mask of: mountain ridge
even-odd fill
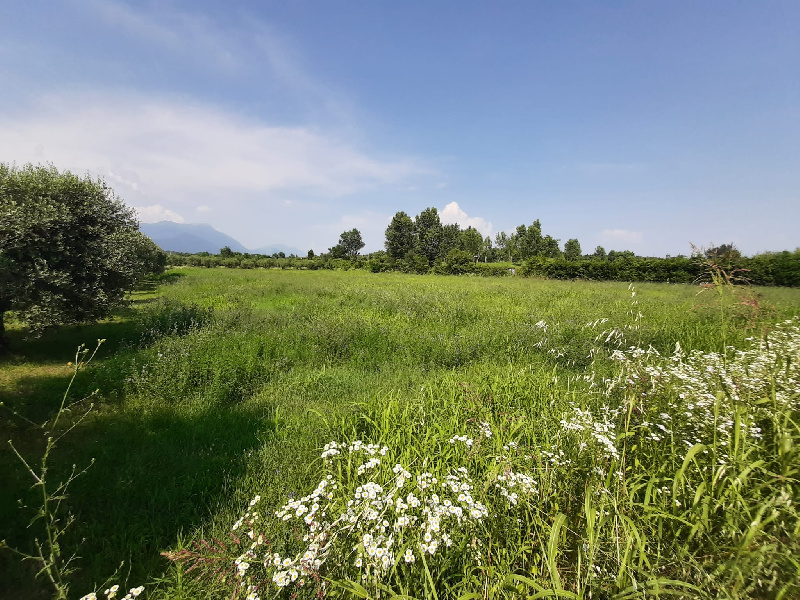
[[[279,252],[283,252],[287,255],[292,253],[300,255],[298,249],[282,244],[275,244],[261,247],[251,251],[234,238],[218,230],[206,223],[177,223],[170,221],[160,221],[153,223],[140,223],[140,230],[165,251],[193,253],[206,252],[213,254],[218,254],[221,248],[227,246],[234,252],[269,255]]]

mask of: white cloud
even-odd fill
[[[602,241],[609,244],[615,243],[628,244],[638,244],[642,242],[643,237],[641,232],[631,231],[623,229],[604,229],[601,235]]]
[[[105,174],[105,178],[117,184],[129,188],[136,192],[140,191],[139,182],[134,180],[127,179],[122,175],[109,170]],[[40,145],[37,149],[36,153],[39,159],[43,157],[43,147]]]
[[[134,207],[141,222],[148,223],[152,223],[166,220],[178,223],[183,223],[185,218],[171,210],[167,209],[158,203],[154,205],[141,207]]]
[[[478,230],[484,237],[492,235],[493,227],[491,223],[480,217],[469,217],[460,207],[457,202],[452,202],[446,205],[444,209],[440,211],[440,219],[443,224],[459,224],[463,229],[471,226]]]
[[[278,190],[325,198],[337,197],[390,184],[396,185],[428,171],[411,159],[385,160],[368,155],[349,144],[312,128],[278,126],[238,117],[211,106],[162,99],[158,100],[95,94],[91,96],[54,96],[25,114],[0,120],[0,161],[31,162],[50,161],[59,168],[103,176],[132,204],[141,204],[144,196],[173,210],[185,205],[196,206],[200,197],[209,209],[231,209],[231,200],[244,194],[257,194],[263,199]]]
[[[211,208],[209,206],[205,205],[199,205],[201,206],[197,206],[195,210],[198,212],[207,212],[211,211]]]

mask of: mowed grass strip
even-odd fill
[[[669,353],[678,341],[685,350],[721,351],[726,343],[737,346],[800,309],[800,290],[759,289],[761,311],[755,315],[720,306],[693,286],[637,284],[634,297],[626,284],[384,274],[207,269],[181,269],[170,284],[151,291],[117,321],[49,333],[43,342],[13,337],[14,355],[1,366],[0,392],[7,403],[38,421],[57,405],[69,374],[61,365],[70,360],[78,343],[92,344],[97,337],[111,340],[77,386],[77,395],[100,389],[98,408],[91,419],[64,441],[54,472],[97,458],[95,466],[72,486],[67,504],[78,519],[68,543],[81,546],[74,590],[88,590],[111,574],[122,559],[130,563],[132,586],[165,576],[155,595],[213,594],[207,583],[196,588],[158,553],[175,547],[177,539],[223,538],[255,493],[273,508],[315,486],[319,472],[319,447],[333,439],[391,436],[410,446],[409,430],[449,433],[466,417],[466,407],[477,398],[513,413],[535,415],[543,423],[536,436],[543,445],[570,400],[570,385],[590,368],[611,374],[616,366],[592,353],[615,329],[631,344]],[[9,543],[30,544],[26,513],[15,505],[18,497],[35,507],[24,471],[4,449],[1,461],[9,483],[0,492],[0,521]],[[31,573],[6,556],[2,559],[0,576],[20,598],[47,587],[26,584]],[[18,420],[3,413],[3,432],[23,441],[31,432]],[[32,454],[38,449],[35,440],[22,444]],[[267,532],[279,537],[286,533],[277,525]]]

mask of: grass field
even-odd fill
[[[276,595],[316,596],[464,598],[575,597],[800,598],[798,372],[799,322],[784,323],[800,313],[800,289],[760,288],[757,309],[719,288],[697,295],[697,286],[543,281],[519,278],[490,279],[341,272],[181,269],[134,295],[133,306],[108,323],[47,333],[42,339],[25,341],[21,330],[12,330],[12,355],[0,362],[0,396],[7,406],[40,423],[59,407],[77,345],[106,339],[93,363],[74,381],[74,399],[98,390],[95,411],[62,441],[52,456],[51,480],[65,477],[72,465],[95,465],[71,484],[65,506],[76,518],[62,545],[80,548],[70,598],[96,589],[125,561],[115,580],[145,586],[148,599]],[[29,475],[6,447],[0,455],[0,537],[28,549],[34,533],[25,527],[38,504]],[[0,552],[3,598],[48,597],[48,585],[8,552]],[[27,457],[44,447],[34,427],[4,410],[0,430]]]

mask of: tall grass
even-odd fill
[[[345,513],[359,486],[373,480],[387,490],[396,479],[395,464],[413,476],[408,485],[427,472],[441,481],[466,469],[473,500],[486,507],[486,515],[447,530],[451,547],[440,537],[435,553],[420,551],[426,531],[394,536],[390,574],[373,565],[362,535],[384,536],[384,549],[395,520],[377,535],[360,522],[336,536],[320,568],[299,573],[286,589],[298,594],[439,597],[632,597],[670,593],[690,597],[793,597],[797,572],[797,398],[776,401],[778,388],[791,395],[797,349],[789,344],[757,378],[764,386],[734,397],[725,378],[702,380],[702,406],[681,388],[680,368],[751,363],[758,352],[743,358],[724,346],[749,347],[748,337],[774,339],[776,323],[798,313],[800,297],[795,290],[763,289],[761,303],[774,307],[763,319],[697,306],[696,288],[672,285],[640,285],[634,298],[625,284],[472,279],[388,274],[213,270],[185,270],[186,276],[160,291],[161,300],[148,305],[127,345],[92,369],[92,383],[106,395],[106,403],[82,430],[84,442],[72,445],[70,462],[96,456],[95,467],[73,486],[77,541],[84,537],[81,590],[125,559],[133,560],[132,581],[151,580],[150,597],[216,597],[233,591],[269,597],[280,589],[270,582],[280,569],[262,566],[264,552],[299,561],[308,549],[296,535],[306,524],[302,517],[284,521],[273,512],[311,493],[329,473],[338,486],[327,510],[329,524]],[[232,530],[258,494],[260,566],[241,571],[236,564],[252,543],[244,523]],[[372,457],[348,451],[322,459],[323,447],[333,441],[348,449],[356,441],[388,448],[379,465],[357,472]],[[11,526],[12,539],[24,540],[24,528]]]

